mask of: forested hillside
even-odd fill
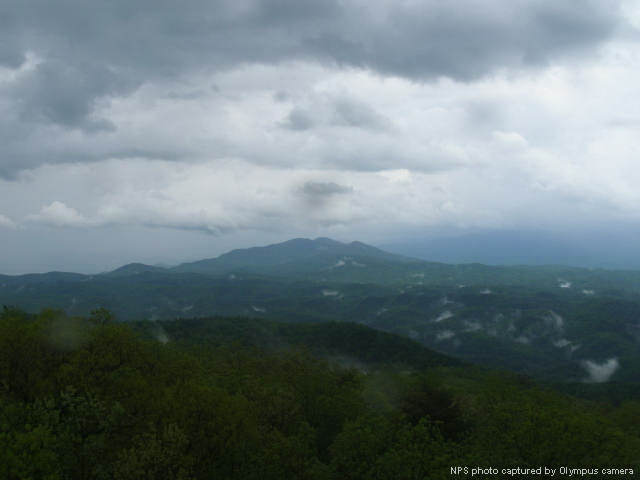
[[[615,381],[640,382],[640,296],[585,294],[571,289],[541,290],[531,288],[502,286],[480,287],[432,287],[416,284],[396,287],[372,284],[345,284],[264,278],[213,278],[197,274],[141,273],[122,276],[100,276],[90,281],[62,280],[25,284],[12,294],[6,287],[0,301],[36,312],[49,307],[62,309],[71,315],[86,315],[95,308],[105,307],[112,311],[118,320],[129,321],[206,317],[213,315],[254,317],[297,323],[336,321],[356,322],[413,339],[430,348],[467,361],[516,371],[552,381]]]
[[[150,478],[217,479],[398,479],[451,478],[451,465],[514,467],[573,466],[597,468],[640,468],[640,404],[630,401],[617,406],[575,399],[537,386],[526,378],[463,366],[403,339],[356,325],[321,324],[296,326],[242,319],[215,319],[138,325],[114,324],[108,311],[99,310],[86,320],[50,310],[34,316],[6,307],[0,316],[0,477],[10,479],[146,479]],[[592,478],[611,478],[604,474]]]

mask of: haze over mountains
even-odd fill
[[[167,268],[134,263],[97,275],[57,272],[16,276],[0,276],[0,304],[11,305],[34,312],[51,307],[63,310],[70,315],[87,315],[98,307],[107,307],[122,321],[209,317],[213,315],[256,317],[291,322],[345,321],[356,322],[413,339],[433,349],[464,360],[510,369],[547,379],[598,382],[614,379],[632,379],[640,377],[640,358],[637,347],[640,337],[640,271],[606,270],[559,266],[499,266],[437,263],[390,253],[360,242],[343,243],[326,238],[309,239],[299,238],[276,244],[232,251],[221,256]]]
[[[547,245],[543,242],[530,241],[529,248],[521,248],[521,259],[531,258],[530,262],[512,262],[518,265],[493,265],[474,262],[452,264],[419,258],[433,252],[436,257],[475,257],[485,244],[493,244],[493,250],[487,251],[485,257],[513,258],[513,248],[499,249],[500,243],[491,235],[478,235],[475,242],[465,237],[432,243],[434,249],[415,243],[395,248],[417,253],[413,256],[393,253],[356,241],[345,243],[322,237],[314,239],[298,238],[265,246],[233,250],[220,256],[172,266],[149,265],[141,263],[131,263],[98,275],[56,272],[12,276],[0,275],[10,282],[21,280],[33,282],[37,279],[78,279],[90,280],[103,277],[117,278],[143,274],[149,275],[192,274],[229,278],[241,276],[284,278],[299,280],[348,282],[379,284],[462,285],[534,285],[552,289],[560,288],[589,289],[617,288],[623,290],[634,290],[640,287],[640,272],[582,268],[542,261],[544,257],[536,255],[544,246],[536,250],[533,245]],[[466,255],[460,245],[469,245]]]
[[[534,230],[487,230],[470,233],[455,232],[436,235],[426,235],[383,244],[382,248],[388,251],[427,260],[448,263],[479,263],[491,265],[562,265],[592,268],[627,269],[640,269],[640,233],[633,226],[623,229],[604,226],[597,230],[581,230],[563,233]]]

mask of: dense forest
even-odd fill
[[[46,310],[36,315],[5,307],[0,316],[0,478],[13,479],[421,479],[452,478],[451,466],[511,468],[574,467],[599,469],[591,478],[613,478],[606,468],[640,470],[640,402],[629,399],[616,403],[580,399],[544,387],[523,376],[473,367],[429,350],[410,340],[348,323],[290,324],[238,318],[210,318],[187,321],[127,324],[115,322],[109,310],[97,309],[87,318],[69,316],[60,311]]]

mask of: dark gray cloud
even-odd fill
[[[0,67],[13,68],[19,67],[25,60],[25,53],[19,42],[20,32],[20,23],[14,14],[14,10],[7,5],[3,7],[0,4],[0,36],[2,40],[0,43]]]
[[[104,66],[91,62],[82,65],[56,60],[48,60],[37,65],[32,73],[16,86],[11,92],[19,101],[20,112],[30,120],[41,122],[48,122],[69,127],[79,127],[88,131],[112,129],[115,127],[104,119],[92,119],[93,102],[101,97],[121,90],[121,83],[117,75]]]
[[[247,62],[274,62],[286,59],[315,59],[368,68],[421,80],[443,76],[467,80],[489,73],[495,68],[544,63],[558,55],[577,48],[592,47],[610,35],[618,20],[615,2],[588,0],[561,3],[538,0],[444,2],[440,1],[363,3],[359,2],[274,0],[236,2],[229,0],[196,0],[178,5],[170,0],[114,1],[86,2],[82,0],[51,2],[47,0],[6,1],[0,11],[3,22],[0,57],[9,65],[17,65],[30,51],[48,61],[34,72],[36,86],[23,94],[36,102],[58,92],[62,82],[70,88],[78,88],[75,99],[68,99],[63,93],[59,102],[70,101],[72,106],[43,105],[43,112],[54,121],[79,121],[88,111],[92,98],[132,87],[156,76],[181,75],[187,69],[220,68]]]
[[[82,121],[81,128],[90,138],[78,142],[73,136],[69,140],[65,135],[64,126],[46,125],[42,121],[28,122],[19,122],[10,117],[0,118],[0,143],[3,147],[0,151],[0,178],[13,179],[19,177],[22,170],[45,164],[55,164],[69,162],[95,162],[108,158],[141,158],[175,160],[180,159],[184,151],[178,152],[177,149],[185,147],[168,148],[165,144],[154,147],[147,142],[144,146],[136,147],[130,144],[122,145],[118,144],[117,138],[110,142],[93,141],[96,134],[100,133],[109,136],[115,127],[108,120],[88,118]]]
[[[392,122],[380,114],[367,104],[344,96],[336,98],[316,100],[313,104],[306,107],[295,106],[281,125],[287,129],[297,131],[305,131],[321,125],[357,128],[368,130],[384,130],[391,128]]]
[[[55,144],[45,152],[24,145],[27,141],[37,145],[42,134],[49,138],[60,133],[55,128],[91,135],[117,130],[119,125],[97,113],[95,105],[130,94],[143,85],[173,81],[193,75],[205,75],[248,64],[271,64],[291,60],[317,62],[336,67],[356,67],[424,82],[444,76],[467,82],[500,69],[543,65],[568,53],[592,49],[610,36],[620,21],[617,1],[583,0],[559,5],[545,0],[484,0],[403,2],[387,1],[374,2],[326,0],[311,1],[289,0],[194,0],[178,4],[168,0],[98,0],[90,3],[83,0],[8,0],[0,3],[0,66],[11,69],[21,68],[18,80],[0,85],[0,113],[11,126],[10,138],[0,156],[0,175],[9,176],[18,169],[58,161],[96,160],[102,152]],[[385,128],[386,121],[365,105],[344,102],[336,104],[336,124],[369,129]],[[314,125],[314,113],[293,109],[284,125],[293,130],[306,130]],[[110,148],[103,152],[110,156],[124,156],[129,149]],[[177,158],[182,152],[170,152]]]
[[[195,89],[197,90],[193,90],[185,92],[178,92],[172,91],[167,94],[167,98],[171,99],[182,100],[198,100],[206,97],[207,93],[206,91],[199,89]],[[212,88],[215,92],[215,84]]]
[[[282,124],[283,127],[291,130],[298,131],[302,131],[311,129],[316,123],[311,113],[301,108],[294,108],[289,114],[285,120]]]
[[[329,197],[335,195],[349,194],[353,192],[353,187],[341,185],[334,182],[326,182],[308,181],[302,186],[301,191],[304,195],[315,197]]]
[[[335,114],[333,120],[333,124],[366,129],[381,130],[389,128],[391,124],[389,120],[385,118],[365,103],[358,102],[347,98],[343,98],[336,101],[334,106],[335,110]]]

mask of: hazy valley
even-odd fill
[[[54,272],[46,274],[0,277],[0,302],[35,312],[43,308],[58,308],[70,315],[87,315],[98,307],[108,308],[121,321],[160,320],[217,316],[241,316],[293,322],[343,321],[359,323],[407,337],[433,349],[470,362],[516,371],[546,380],[569,382],[601,382],[610,380],[637,382],[640,376],[640,272],[599,270],[557,266],[486,266],[479,264],[447,265],[390,254],[359,242],[343,243],[323,238],[314,240],[297,239],[275,245],[233,251],[219,257],[167,268],[132,263],[105,274],[87,275]]]

